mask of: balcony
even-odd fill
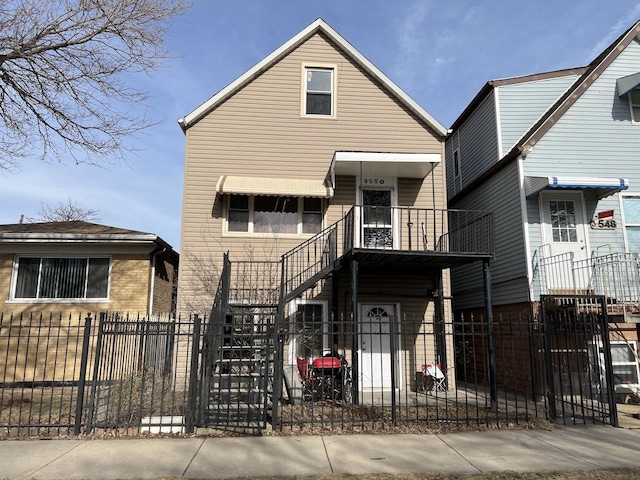
[[[292,298],[347,260],[352,259],[365,264],[382,264],[404,270],[417,270],[427,268],[444,268],[493,258],[494,248],[494,225],[492,213],[482,211],[423,209],[408,207],[390,207],[354,206],[342,219],[283,255],[283,291],[286,298]]]
[[[640,256],[636,254],[615,253],[603,255],[593,255],[587,260],[575,261],[569,252],[561,255],[549,256],[535,256],[533,264],[534,269],[533,282],[534,294],[539,295],[601,295],[605,297],[608,315],[624,316],[625,321],[640,321]]]

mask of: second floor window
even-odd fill
[[[230,195],[228,201],[228,219],[227,228],[228,232],[263,233],[294,234],[314,234],[320,232],[322,228],[323,207],[321,198],[309,198],[282,196],[260,196]]]
[[[305,68],[305,109],[304,111],[306,115],[333,116],[333,98],[334,94],[333,89],[333,69],[327,68],[309,68]]]
[[[636,88],[632,90],[628,94],[632,120],[633,123],[640,123],[640,88]]]
[[[14,299],[104,299],[108,298],[110,258],[28,257],[19,257],[17,261],[17,269],[15,281],[14,294]]]

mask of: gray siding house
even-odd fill
[[[446,171],[449,208],[475,208],[492,211],[495,219],[495,259],[491,264],[493,312],[496,319],[503,315],[536,315],[542,295],[588,294],[605,295],[608,319],[615,327],[611,336],[613,356],[623,383],[638,383],[637,326],[640,319],[640,97],[640,25],[638,21],[586,67],[549,72],[487,82],[453,125],[446,142]],[[458,316],[483,310],[482,269],[475,265],[466,265],[452,270],[453,308]]]

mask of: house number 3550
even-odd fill
[[[364,180],[364,184],[369,185],[382,185],[385,183],[384,179],[376,178],[365,178]]]

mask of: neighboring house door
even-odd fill
[[[547,287],[550,292],[565,293],[575,289],[584,290],[588,287],[590,279],[590,268],[587,261],[589,256],[586,240],[586,218],[582,193],[578,192],[541,192],[541,210],[544,249],[543,257]]]
[[[392,329],[391,322],[396,322],[394,305],[370,304],[361,304],[361,311],[360,334],[359,340],[360,360],[360,385],[362,390],[381,389],[391,389],[391,369],[392,363],[391,340]]]
[[[392,188],[367,188],[363,187],[361,190],[361,228],[360,235],[362,248],[371,248],[392,249],[394,245],[394,237],[395,233],[394,224],[394,213],[393,209],[394,201],[394,192]]]

